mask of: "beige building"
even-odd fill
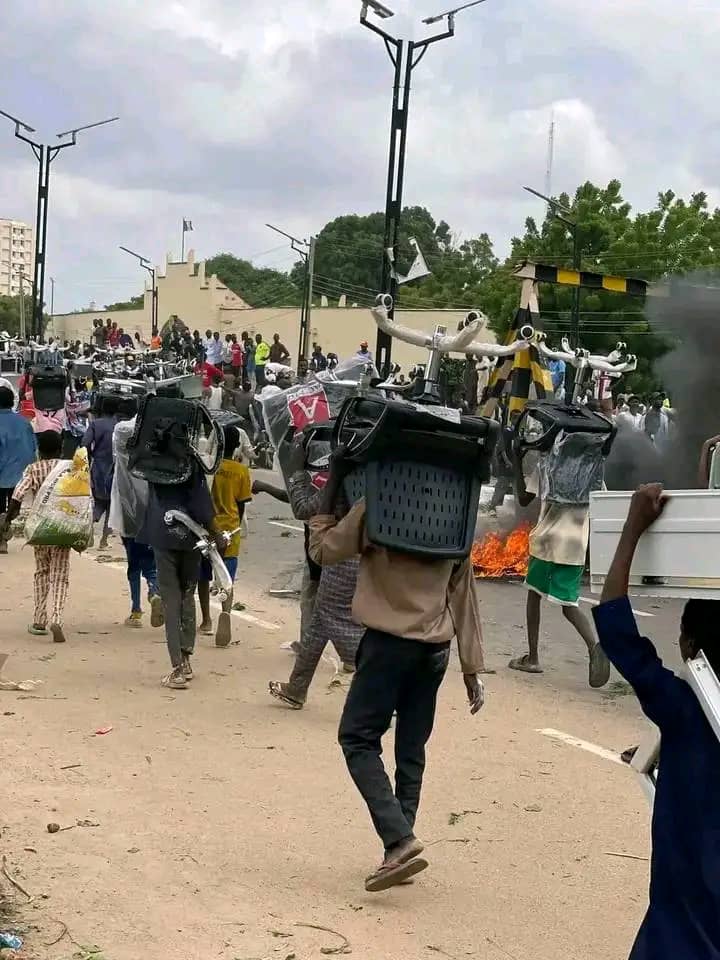
[[[21,276],[24,276],[23,284],[26,292],[30,290],[32,285],[34,252],[33,241],[33,229],[22,221],[0,219],[0,295],[17,296],[20,292]]]
[[[164,274],[158,277],[158,314],[160,327],[173,314],[177,314],[191,329],[219,331],[222,335],[247,331],[251,334],[261,333],[268,341],[277,332],[296,363],[299,348],[300,307],[280,307],[252,308],[221,283],[216,276],[206,277],[204,261],[196,264],[191,250],[187,263],[166,263]],[[351,306],[330,305],[324,297],[312,308],[309,343],[318,342],[325,352],[334,351],[341,359],[355,354],[362,340],[367,340],[373,352],[378,330],[368,309]],[[138,331],[149,342],[151,327],[151,291],[146,289],[144,306],[138,310],[85,312],[55,316],[49,333],[61,340],[89,342],[93,320],[110,318],[132,336]],[[400,324],[430,333],[440,324],[453,332],[465,314],[460,311],[446,310],[414,311],[397,311],[396,320]],[[425,359],[425,350],[395,340],[392,358],[406,370]],[[479,336],[484,342],[495,343],[494,334],[488,329]],[[341,298],[338,304],[345,304],[345,298]]]

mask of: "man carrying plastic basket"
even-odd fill
[[[27,629],[31,635],[46,636],[48,632],[47,605],[51,598],[51,610],[50,629],[55,643],[63,643],[66,639],[63,629],[63,611],[69,587],[69,571],[70,547],[60,546],[34,545],[35,565],[34,588],[35,610],[33,623]],[[19,513],[24,499],[28,494],[37,495],[46,479],[58,464],[61,452],[62,437],[59,433],[49,430],[36,434],[39,459],[27,467],[13,493],[5,519],[5,529],[9,528]]]

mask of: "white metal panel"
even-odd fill
[[[720,490],[681,490],[668,492],[669,500],[663,515],[640,540],[631,571],[630,586],[634,594],[663,597],[719,599],[720,595]],[[602,492],[592,494],[590,505],[590,546],[591,590],[596,593],[601,592],[627,516],[632,492]]]

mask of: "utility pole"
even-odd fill
[[[52,277],[50,277],[51,290],[50,307],[50,323],[54,336],[54,301],[55,279]]]
[[[300,256],[304,264],[302,297],[300,311],[300,327],[297,366],[299,371],[301,359],[307,359],[308,341],[312,304],[316,238],[311,237],[309,242],[295,237],[284,231],[270,224],[265,224],[268,228],[285,237],[291,241],[291,249]]]
[[[21,266],[19,274],[19,298],[20,316],[19,320],[20,328],[20,338],[25,341],[26,335],[25,304],[24,283],[24,271]]]
[[[76,145],[78,132],[117,121],[118,116],[62,132],[56,135],[59,140],[70,136],[68,141],[55,145],[41,144],[24,135],[21,130],[27,133],[36,133],[35,129],[12,115],[0,110],[0,115],[15,123],[15,137],[29,144],[38,162],[38,184],[36,218],[34,275],[32,290],[32,310],[31,333],[42,343],[44,338],[43,321],[44,291],[46,256],[47,222],[51,163],[62,149]]]
[[[141,267],[147,271],[151,278],[152,289],[151,312],[151,333],[153,337],[158,334],[158,298],[157,275],[155,267],[148,258],[136,253],[125,246],[119,245],[119,249],[137,259],[140,263]]]
[[[473,0],[454,9],[425,19],[423,23],[427,26],[447,19],[447,31],[417,42],[393,37],[368,19],[370,8],[379,19],[390,19],[395,13],[376,0],[362,0],[360,23],[382,37],[394,69],[393,92],[387,181],[382,269],[381,292],[390,294],[394,303],[388,315],[393,319],[398,287],[396,271],[399,229],[402,206],[408,121],[412,73],[432,44],[455,35],[455,15],[462,10],[479,5],[486,0]],[[392,338],[378,329],[376,345],[376,365],[382,376],[390,369]]]
[[[316,245],[316,238],[311,236],[310,243],[308,261],[308,271],[307,298],[305,314],[305,321],[303,334],[304,338],[302,344],[303,357],[307,360],[309,333],[311,329],[311,322],[313,303],[313,290],[315,259]]]
[[[570,210],[553,198],[540,193],[532,188],[525,186],[524,190],[546,201],[553,216],[565,225],[572,238],[572,261],[573,269],[579,273],[582,265],[582,249],[580,235],[581,229]],[[571,314],[570,341],[572,348],[577,349],[580,345],[580,284],[573,289],[573,300]],[[569,365],[566,368],[566,395],[571,396],[574,388],[575,376],[575,368]]]

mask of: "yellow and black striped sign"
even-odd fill
[[[483,416],[491,416],[501,397],[508,392],[507,404],[509,413],[524,410],[533,387],[536,399],[544,399],[554,396],[551,376],[536,346],[530,345],[529,349],[521,351],[505,359],[493,372],[485,392]],[[505,341],[508,345],[514,342],[521,327],[527,323],[536,325],[538,318],[527,308],[519,308]]]
[[[643,280],[576,270],[534,263],[528,260],[514,271],[513,275],[518,279],[524,280],[529,279],[539,283],[547,283],[593,289],[600,289],[633,296],[644,297],[648,295],[649,282]]]

